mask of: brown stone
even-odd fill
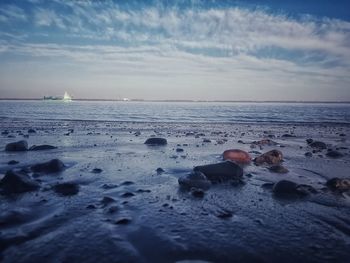
[[[242,150],[236,149],[232,149],[224,151],[223,155],[223,159],[233,161],[239,164],[249,164],[251,161],[251,156],[246,152]]]
[[[277,150],[271,150],[257,157],[254,161],[256,165],[268,164],[269,165],[276,165],[280,163],[283,159],[283,155],[281,151]]]

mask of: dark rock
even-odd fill
[[[308,139],[306,140],[307,144],[311,144],[314,140],[312,139]]]
[[[120,184],[122,186],[127,186],[132,185],[135,183],[131,181],[125,181]]]
[[[320,141],[314,141],[310,143],[309,146],[313,148],[315,148],[321,150],[326,149],[327,147],[325,143]]]
[[[161,174],[161,173],[165,172],[164,169],[163,169],[159,167],[159,168],[156,169],[157,174]]]
[[[36,164],[30,167],[33,172],[37,172],[42,173],[40,172],[47,173],[55,173],[59,172],[63,170],[65,166],[64,166],[63,162],[58,159],[54,159],[48,162]]]
[[[8,163],[8,165],[14,165],[20,163],[18,161],[14,160],[10,160]]]
[[[291,181],[286,180],[282,180],[274,184],[272,191],[273,190],[274,195],[281,197],[302,197],[308,195],[312,193],[317,193],[317,192],[312,186],[306,185],[303,184],[299,185]]]
[[[329,151],[326,153],[327,158],[328,157],[333,158],[339,158],[343,157],[343,154],[337,151],[333,150]]]
[[[1,134],[2,135],[8,135],[9,133],[7,130],[6,131],[2,131]]]
[[[111,203],[115,202],[115,199],[111,198],[113,197],[106,196],[101,200],[101,204],[104,206],[106,206],[110,204]]]
[[[285,138],[292,138],[297,136],[289,134],[288,134],[284,134],[280,137]]]
[[[269,167],[269,171],[276,173],[284,174],[289,172],[289,170],[281,165],[276,165]]]
[[[177,147],[176,152],[184,152],[184,149],[180,148],[178,148]]]
[[[29,129],[28,132],[29,133],[35,133],[37,132],[33,129]]]
[[[117,220],[116,219],[115,224],[121,225],[125,225],[131,223],[131,219],[129,218],[122,218]]]
[[[148,138],[145,142],[144,144],[149,145],[165,145],[167,144],[167,140],[164,138],[158,138],[154,137],[152,138]]]
[[[178,181],[180,186],[188,190],[192,188],[202,189],[203,190],[207,190],[211,187],[211,183],[203,173],[199,171],[193,171],[190,174],[179,178]]]
[[[326,184],[330,189],[334,191],[338,191],[341,192],[350,190],[350,179],[348,178],[333,178],[329,180],[328,180]]]
[[[239,164],[249,164],[251,161],[251,156],[246,152],[242,150],[236,149],[232,149],[224,151],[223,155],[223,159],[225,160],[229,160],[235,162]]]
[[[96,209],[96,206],[94,204],[90,204],[85,208],[90,209]]]
[[[77,183],[71,182],[64,182],[66,183],[61,183],[54,186],[53,189],[55,192],[61,195],[65,196],[76,195],[79,191],[79,186]]]
[[[35,145],[29,148],[30,151],[49,150],[52,149],[57,149],[57,147],[49,145],[39,145],[37,146]]]
[[[273,186],[273,193],[277,195],[293,195],[298,193],[297,190],[297,184],[291,181],[286,180],[282,180],[278,182]]]
[[[204,138],[203,141],[205,143],[211,143],[211,140],[206,138]]]
[[[254,161],[256,165],[260,165],[264,164],[275,165],[280,163],[283,159],[283,153],[278,150],[272,150],[270,151],[265,153],[257,157]]]
[[[126,192],[122,194],[121,197],[126,198],[132,197],[136,195],[135,194],[130,192]]]
[[[191,188],[191,194],[195,197],[199,198],[203,198],[205,194],[203,190],[198,188],[193,188],[195,187]]]
[[[341,137],[345,137],[347,135],[343,133],[342,133],[338,135]]]
[[[23,140],[20,141],[11,143],[10,143],[6,145],[5,150],[6,151],[14,152],[17,151],[27,151],[28,149],[28,145],[27,141]]]
[[[2,191],[3,194],[11,194],[22,193],[36,190],[39,188],[39,184],[35,181],[31,180],[29,176],[25,174],[15,172],[10,170],[6,172],[5,176],[3,178],[0,182],[0,187]]]
[[[198,171],[204,174],[207,178],[209,180],[212,182],[219,182],[231,180],[236,180],[240,179],[243,175],[243,169],[238,165],[230,161],[226,161],[220,163],[197,166],[194,169],[194,171]]]
[[[90,172],[97,174],[101,173],[103,170],[99,168],[95,168]]]
[[[306,152],[305,155],[307,157],[312,157],[314,155],[310,152]]]

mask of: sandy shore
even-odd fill
[[[350,200],[348,191],[336,192],[327,188],[326,183],[331,177],[346,178],[350,173],[350,126],[344,125],[316,124],[312,125],[250,124],[206,124],[101,122],[93,121],[42,121],[2,119],[0,126],[0,179],[9,170],[25,170],[35,164],[58,158],[66,165],[62,172],[49,174],[28,172],[29,177],[40,185],[38,190],[12,195],[0,195],[0,257],[3,262],[171,262],[186,260],[198,260],[214,262],[347,262],[350,255]],[[277,149],[283,153],[283,166],[290,171],[284,174],[270,172],[267,166],[257,166],[253,163],[244,167],[242,182],[237,185],[230,182],[212,185],[202,198],[195,197],[188,191],[181,190],[177,179],[191,172],[194,166],[222,162],[222,153],[228,149],[240,149],[250,153],[253,158],[272,149]],[[270,186],[281,180],[287,180],[312,187],[315,191],[304,196],[281,198],[275,195]],[[29,145],[52,145],[58,148],[49,150],[17,152],[5,152],[5,144],[25,139]],[[341,153],[342,157],[334,158],[326,156],[327,149],[314,153],[308,158],[305,153],[314,151],[305,141],[310,138],[324,142],[328,148]],[[63,182],[72,182],[78,186],[77,192],[66,196],[56,192],[54,186]],[[143,143],[152,136],[167,138],[167,146],[148,146]],[[278,144],[252,147],[252,143],[267,138]],[[7,164],[14,159],[18,164]],[[157,168],[162,168],[163,172],[157,172]],[[28,134],[29,129],[36,131]]]

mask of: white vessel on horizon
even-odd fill
[[[65,91],[63,98],[63,101],[72,101],[72,97]]]
[[[68,102],[72,101],[72,97],[65,91],[64,95],[62,96],[64,97],[60,96],[44,96],[43,100],[56,101],[61,101]]]

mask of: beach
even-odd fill
[[[18,194],[1,194],[0,237],[1,261],[6,262],[169,262],[298,262],[347,262],[349,254],[350,234],[350,196],[348,190],[333,188],[326,182],[333,178],[349,178],[350,166],[349,143],[348,139],[350,124],[266,123],[206,123],[106,121],[20,119],[7,117],[1,119],[0,154],[0,178],[4,178],[7,171],[23,172],[36,185],[35,189]],[[183,189],[179,184],[179,178],[188,176],[195,166],[222,163],[224,150],[237,149],[248,152],[253,161],[242,166],[243,176],[237,181],[229,180],[212,184],[209,189],[198,191]],[[257,165],[253,159],[271,150],[277,150],[284,154],[282,164],[287,172],[273,171],[268,164]],[[29,149],[34,145],[50,145],[56,148],[20,151],[5,151],[5,145],[25,139]],[[276,190],[276,183],[284,179],[302,187],[303,192],[290,192],[285,195]],[[35,164],[47,162],[57,158],[65,165],[57,172],[43,169],[36,173],[33,168]],[[167,145],[146,145],[145,140],[156,137],[167,139]],[[325,143],[326,149],[319,149],[311,146],[307,139]],[[332,151],[341,155],[326,154]]]

